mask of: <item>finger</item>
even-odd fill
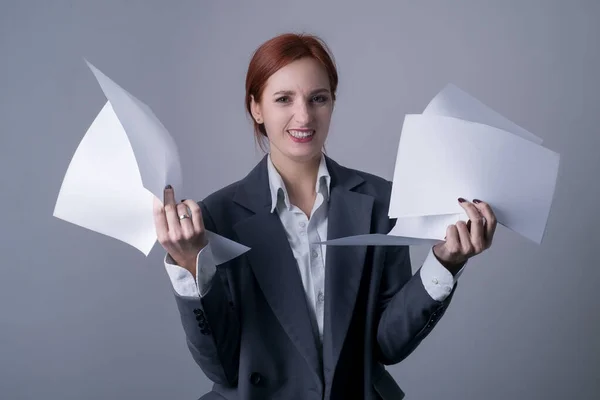
[[[459,234],[456,225],[448,225],[446,233],[446,247],[451,255],[455,255],[459,254],[461,250],[461,246]]]
[[[177,205],[173,202],[167,202],[164,206],[165,213],[168,225],[169,238],[174,241],[178,241],[181,234],[181,228],[177,212]]]
[[[482,216],[477,207],[473,203],[469,202],[462,198],[459,198],[459,203],[465,210],[471,222],[469,231],[473,243],[485,243],[485,239],[484,235],[485,233],[483,229],[483,221]]]
[[[164,201],[165,207],[167,204],[171,204],[175,205],[176,204],[174,190],[171,186],[172,185],[168,185],[165,187],[164,194]]]
[[[494,234],[497,227],[497,219],[490,205],[487,203],[477,199],[474,199],[473,202],[480,212],[485,218],[487,222],[485,228],[486,238],[486,242],[489,247],[493,239]]]
[[[196,201],[190,200],[182,200],[182,203],[186,204],[191,212],[192,221],[194,228],[195,232],[200,233],[204,231],[204,227],[203,218],[200,207]]]
[[[455,224],[458,234],[460,243],[461,253],[466,256],[470,256],[473,251],[473,246],[471,240],[471,235],[468,230],[467,225],[464,221],[459,221]]]
[[[153,211],[155,223],[155,227],[158,239],[161,244],[166,240],[168,232],[168,225],[162,203],[156,196],[154,196],[153,207]]]
[[[180,225],[185,238],[191,238],[194,234],[194,229],[192,220],[188,212],[187,205],[183,203],[179,203],[177,206],[177,217],[179,220]],[[180,216],[187,214],[188,218],[181,219]]]

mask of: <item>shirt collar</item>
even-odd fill
[[[271,212],[273,212],[281,201],[289,211],[291,209],[291,205],[285,185],[281,176],[276,169],[272,162],[270,154],[267,155],[267,164],[269,180],[269,184],[271,197]],[[326,164],[325,157],[322,153],[317,175],[317,177],[315,189],[317,193],[321,193],[324,197],[325,201],[328,201],[330,192],[330,175]]]

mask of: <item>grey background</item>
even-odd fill
[[[405,113],[419,113],[443,85],[451,81],[543,139],[545,146],[562,154],[560,176],[544,242],[539,246],[500,228],[493,247],[470,262],[450,310],[413,356],[390,370],[411,399],[588,399],[600,398],[600,359],[598,217],[600,150],[598,94],[600,90],[600,7],[598,1],[391,1],[387,2],[305,1],[235,2],[197,1],[1,1],[0,5],[0,98],[2,194],[0,308],[0,399],[196,399],[211,385],[188,354],[169,280],[162,265],[163,249],[157,244],[148,258],[127,245],[52,217],[53,208],[67,165],[82,136],[106,100],[81,57],[85,57],[151,107],[174,136],[181,152],[187,190],[176,196],[198,199],[244,175],[262,155],[254,144],[249,120],[243,110],[244,77],[251,52],[263,41],[284,31],[307,31],[321,35],[331,47],[339,67],[341,89],[326,149],[337,162],[391,179],[402,120]],[[412,250],[414,269],[420,267],[428,248]]]

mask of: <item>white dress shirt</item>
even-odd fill
[[[268,155],[268,172],[272,203],[271,212],[277,212],[287,235],[289,243],[298,266],[313,321],[321,341],[323,337],[325,287],[325,275],[326,245],[310,245],[313,243],[326,240],[328,219],[326,202],[329,202],[330,178],[325,161],[325,157],[321,157],[316,184],[316,199],[309,219],[303,211],[291,203],[283,180]],[[197,254],[196,273],[196,282],[188,270],[177,265],[168,253],[165,257],[165,267],[175,290],[181,296],[199,297],[206,294],[216,270],[209,243]],[[420,270],[420,277],[427,292],[435,300],[442,301],[448,296],[463,269],[454,277],[437,259],[431,249]]]

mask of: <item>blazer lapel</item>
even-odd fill
[[[324,363],[326,371],[333,372],[337,363],[353,313],[362,276],[367,246],[329,246],[327,250],[325,280],[324,347]],[[358,174],[342,167],[328,158],[328,167],[331,177],[331,190],[328,219],[327,240],[348,236],[370,233],[372,209],[374,198],[351,190],[364,181]]]
[[[251,249],[246,255],[261,290],[284,330],[311,367],[320,377],[321,365],[317,349],[316,337],[313,331],[309,310],[300,274],[283,226],[277,214],[270,211],[271,203],[266,156],[247,177],[243,180],[234,197],[234,201],[255,213],[255,214],[233,226],[240,242]]]

